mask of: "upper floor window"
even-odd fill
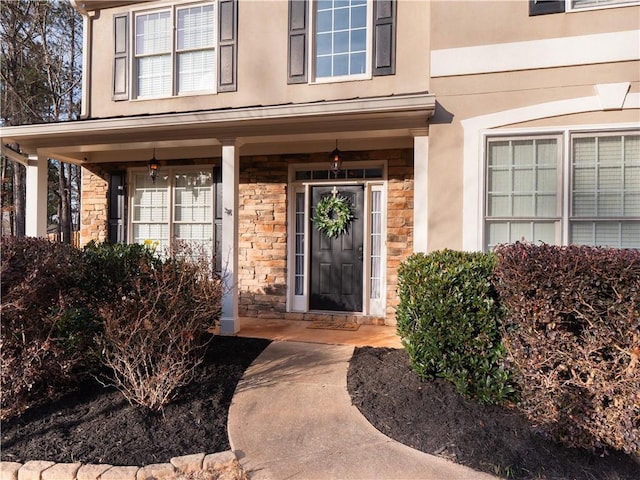
[[[289,0],[289,42],[288,83],[322,82],[366,79],[372,76],[389,75],[395,74],[396,0]]]
[[[136,91],[138,97],[169,96],[175,91],[178,94],[190,92],[215,91],[215,45],[213,4],[177,9],[173,18],[170,10],[159,12],[136,15],[135,50]],[[174,44],[172,36],[175,29],[176,35]]]
[[[135,28],[135,53],[136,91],[138,97],[166,96],[201,91],[215,91],[215,54],[216,50],[215,39],[214,4],[209,4],[176,9],[174,14],[171,10],[136,15]],[[175,39],[172,37],[175,30]]]
[[[640,248],[640,135],[636,132],[598,132],[532,137],[491,138],[487,140],[485,215],[486,248],[491,249],[498,244],[523,240],[556,244],[580,244],[626,248]],[[569,137],[569,148],[563,153],[565,135]],[[564,183],[563,172],[570,180]]]
[[[530,16],[576,11],[600,8],[623,6],[627,5],[640,4],[640,0],[529,0],[529,12]]]
[[[129,14],[114,16],[115,53],[114,58],[114,100],[162,97],[201,92],[210,93],[235,90],[237,0],[218,0],[218,1],[168,8],[161,10],[132,12],[133,32],[129,33]],[[129,57],[129,41],[133,44],[133,61]]]
[[[368,38],[371,30],[368,24],[368,7],[367,0],[323,0],[315,2],[315,50],[314,55],[316,79],[333,77],[368,75],[369,71]]]
[[[590,8],[598,7],[615,6],[621,5],[628,4],[638,3],[638,0],[569,0],[569,4],[570,8],[574,10]]]

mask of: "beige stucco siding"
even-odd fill
[[[127,11],[127,7],[103,10],[98,18],[93,21],[93,47],[91,105],[91,118],[104,117],[254,106],[380,96],[427,91],[429,70],[429,6],[427,2],[399,1],[397,11],[397,23],[396,74],[361,80],[336,83],[287,85],[288,4],[287,0],[267,1],[240,0],[238,8],[238,68],[237,91],[216,94],[183,96],[170,98],[113,102],[111,89],[113,61],[113,15]]]
[[[535,16],[529,17],[529,6],[527,0],[482,1],[468,0],[464,1],[444,0],[431,1],[432,25],[431,48],[435,50],[440,49],[525,41],[623,31],[637,29],[640,15],[640,6],[622,6],[608,9],[581,11]]]
[[[628,95],[638,94],[640,90],[640,62],[636,61],[513,72],[509,72],[436,78],[432,79],[432,92],[436,95],[438,106],[430,127],[429,160],[429,250],[448,248],[463,249],[463,197],[465,172],[464,154],[472,152],[481,173],[483,164],[481,138],[477,145],[465,145],[466,139],[462,121],[491,114],[538,106],[567,100],[592,98],[597,95],[596,85],[629,82]],[[578,126],[590,126],[597,128],[614,124],[634,124],[640,127],[640,109],[618,109],[607,111],[601,109],[577,113],[510,122],[508,112],[503,124],[497,127],[501,129],[517,128],[521,133],[523,129],[560,129]]]
[[[455,114],[455,121],[495,112],[531,105],[567,99],[591,96],[595,94],[595,85],[614,83],[625,81],[630,83],[630,93],[640,92],[640,62],[628,62],[513,72],[509,72],[453,77],[432,78],[432,90],[440,104],[447,110]]]
[[[460,250],[462,246],[462,179],[463,175],[462,148],[463,139],[461,126],[457,120],[452,124],[446,123],[446,118],[443,124],[431,124],[429,132],[428,197],[428,250],[432,251],[446,248]]]

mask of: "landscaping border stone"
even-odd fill
[[[154,464],[140,467],[136,466],[115,466],[104,464],[61,463],[31,460],[24,463],[0,461],[0,480],[152,480],[169,480],[179,475],[193,473],[203,470],[210,470],[228,467],[238,460],[234,452],[230,450],[211,454],[200,453],[171,458],[170,463]]]

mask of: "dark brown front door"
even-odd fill
[[[337,188],[338,194],[348,199],[351,203],[355,217],[352,221],[347,232],[335,238],[330,238],[318,230],[312,222],[310,226],[311,236],[311,270],[309,308],[313,310],[319,310],[361,312],[363,304],[363,254],[364,186],[343,186]],[[315,211],[315,205],[324,197],[332,194],[333,186],[312,187],[312,218]]]

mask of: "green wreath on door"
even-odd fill
[[[348,199],[341,195],[336,194],[323,197],[317,204],[315,208],[315,214],[312,220],[318,230],[330,238],[335,238],[346,232],[355,216],[350,203]]]

